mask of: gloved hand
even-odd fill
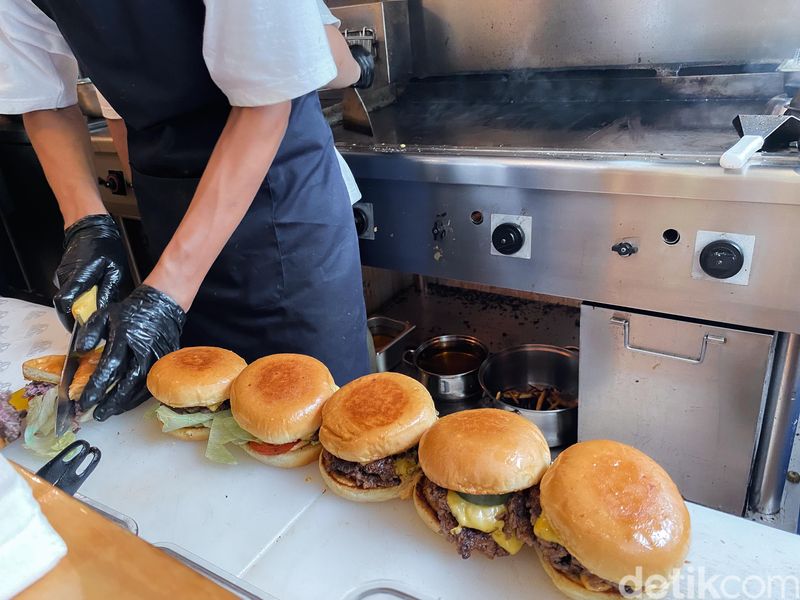
[[[113,415],[120,414],[141,404],[148,396],[146,377],[151,366],[158,359],[178,348],[180,335],[185,319],[185,312],[174,300],[162,292],[147,285],[140,285],[124,300],[97,311],[79,331],[76,341],[76,351],[83,354],[96,347],[102,339],[106,339],[106,345],[95,371],[89,380],[79,401],[80,409],[85,412],[97,404],[94,414],[95,420],[102,421]]]
[[[72,305],[78,296],[90,289],[94,284],[98,286],[97,304],[99,309],[105,307],[116,298],[118,286],[124,275],[127,264],[127,259],[120,233],[114,221],[109,215],[101,214],[87,216],[77,221],[65,230],[64,251],[61,262],[56,271],[59,290],[54,299],[54,304],[61,322],[70,330],[74,322],[71,312]]]
[[[369,50],[359,44],[353,44],[349,46],[351,54],[360,67],[361,73],[358,81],[352,86],[356,88],[367,88],[371,86],[373,82],[375,65],[374,58]]]

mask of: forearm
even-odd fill
[[[338,89],[348,87],[352,85],[358,81],[360,76],[360,68],[357,62],[352,57],[348,44],[339,30],[334,25],[326,25],[325,30],[332,55],[337,68],[337,76],[324,87],[327,89]]]
[[[45,174],[48,182],[58,202],[66,228],[82,217],[92,214],[107,213],[100,196],[92,156],[90,140],[86,122],[77,105],[62,109],[30,112],[23,115],[24,124]]]
[[[188,310],[206,274],[249,208],[272,163],[285,133],[291,109],[289,101],[279,104],[260,107],[233,107],[224,129],[215,147],[187,212],[152,272],[144,282],[171,296],[184,310]]]
[[[121,166],[126,182],[130,183],[132,179],[128,153],[127,136],[127,129],[125,123],[122,119],[111,119],[107,118],[106,122],[111,135],[113,144],[120,160]]]

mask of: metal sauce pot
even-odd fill
[[[421,381],[435,399],[459,401],[469,398],[480,392],[480,384],[478,378],[478,371],[488,355],[488,349],[479,339],[470,336],[456,335],[446,335],[429,339],[414,350],[407,351],[403,358],[406,363],[417,369]]]
[[[491,356],[482,366],[479,373],[480,383],[484,391],[492,400],[496,407],[515,412],[523,416],[538,426],[551,447],[557,447],[573,443],[577,440],[577,427],[578,409],[573,407],[553,410],[534,410],[521,408],[497,399],[498,392],[514,389],[524,390],[529,386],[552,387],[567,395],[578,397],[578,355],[576,350],[547,345],[529,344],[507,349]]]

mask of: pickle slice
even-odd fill
[[[459,496],[470,503],[482,506],[495,506],[504,504],[511,494],[511,493],[492,495],[478,495],[456,492]]]

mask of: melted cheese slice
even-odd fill
[[[542,513],[536,521],[534,525],[534,533],[536,537],[549,542],[558,544],[564,546],[552,527],[552,526],[543,513]]]
[[[503,521],[499,519],[505,514],[506,508],[504,504],[493,506],[483,506],[474,504],[464,499],[453,491],[448,491],[447,498],[447,502],[450,509],[460,526],[465,527],[469,527],[487,533],[491,533],[503,527]]]
[[[218,410],[220,406],[224,403],[224,401],[211,405],[209,405],[205,408],[207,408],[212,412],[214,412]]]
[[[460,526],[450,532],[457,535],[463,526],[490,534],[496,543],[511,554],[516,554],[523,547],[523,542],[514,536],[508,538],[503,531],[504,522],[502,518],[506,513],[505,504],[490,506],[477,505],[466,500],[453,491],[448,491],[447,498],[448,506]]]
[[[28,406],[28,398],[24,396],[25,388],[21,388],[13,393],[8,400],[9,404],[13,407],[18,411],[27,410]]]
[[[406,478],[413,474],[417,471],[418,467],[417,462],[411,459],[407,458],[402,458],[395,461],[395,470],[398,476],[402,478]]]

